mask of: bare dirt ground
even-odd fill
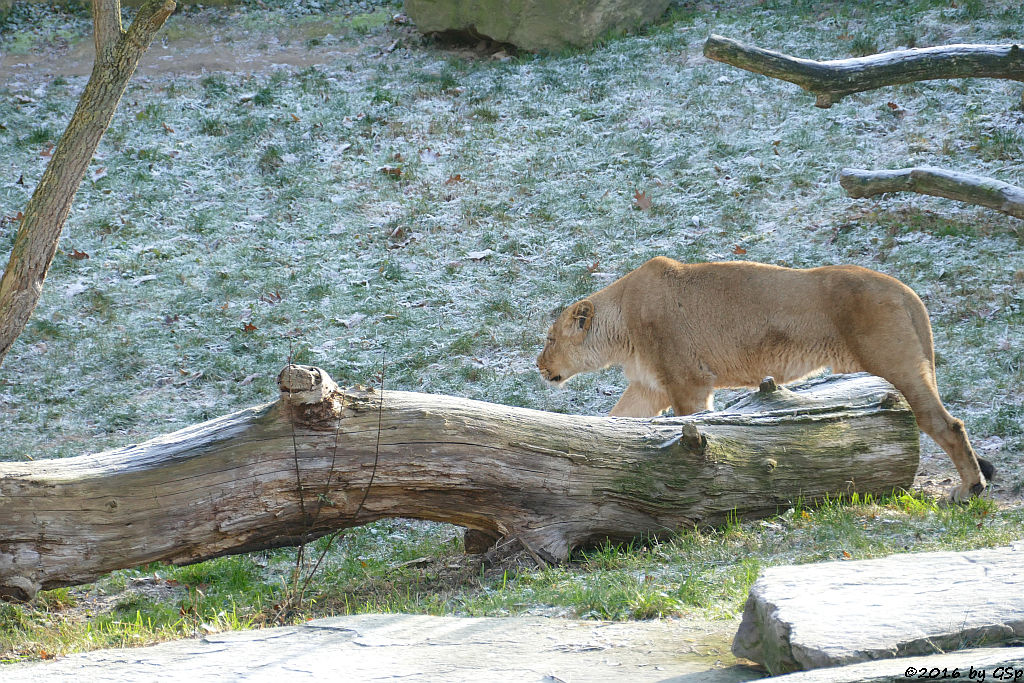
[[[156,78],[164,76],[199,75],[216,72],[258,73],[281,67],[307,67],[328,62],[343,51],[338,47],[320,46],[311,49],[296,41],[301,33],[294,30],[291,40],[287,35],[248,34],[244,32],[235,39],[225,40],[221,29],[190,22],[191,36],[168,40],[159,36],[143,57],[135,76]],[[5,82],[20,81],[44,83],[55,77],[87,76],[91,71],[94,58],[94,47],[89,39],[76,42],[45,46],[28,54],[7,54],[0,57],[0,80]]]
[[[281,68],[302,68],[323,65],[354,49],[349,41],[333,44],[330,28],[317,23],[296,21],[271,32],[264,28],[251,29],[209,22],[200,11],[174,17],[176,32],[169,38],[166,30],[160,33],[142,58],[135,77],[153,78],[208,74],[214,72],[245,73],[262,73]],[[17,80],[42,84],[55,77],[89,76],[93,65],[94,49],[90,35],[75,41],[58,41],[38,46],[28,54],[0,54],[0,81],[7,83]],[[375,44],[381,52],[390,52],[404,42],[423,40],[402,15],[395,15],[382,33],[368,33],[360,36],[360,51]],[[448,52],[466,57],[505,57],[507,46],[481,41],[473,45],[450,43],[443,46]]]

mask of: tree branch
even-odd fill
[[[155,34],[175,8],[174,0],[151,0],[143,6],[127,32],[121,32],[119,0],[97,0],[94,8],[97,54],[92,73],[72,118],[53,151],[52,157],[24,211],[7,266],[0,282],[0,365],[26,325],[41,296],[43,283],[56,252],[63,227],[80,183],[139,60]]]
[[[990,208],[1020,219],[1024,219],[1024,189],[995,179],[928,167],[875,171],[845,168],[840,172],[840,184],[852,198],[863,198],[889,192],[912,192],[941,197]]]
[[[826,108],[850,94],[888,86],[924,80],[980,77],[1024,81],[1024,50],[1019,44],[1001,45],[980,45],[962,44],[887,52],[858,58],[824,61],[797,58],[781,53],[747,45],[735,40],[712,34],[705,43],[704,54],[708,58],[756,73],[791,82],[816,95],[816,106]]]
[[[151,0],[143,6],[123,37],[121,47],[123,59],[132,61],[136,64],[151,43],[157,32],[176,8],[175,0]]]
[[[112,60],[116,46],[123,32],[121,18],[121,9],[120,0],[92,0],[92,13],[94,25],[94,41],[96,56],[96,62],[108,63]]]

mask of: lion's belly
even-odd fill
[[[827,367],[828,363],[816,363],[805,360],[795,359],[791,359],[784,361],[759,364],[754,366],[727,368],[723,368],[724,372],[715,372],[715,388],[746,387],[757,386],[765,377],[772,376],[778,384],[789,383],[811,375]]]
[[[671,387],[665,383],[682,382],[688,385],[719,388],[756,387],[766,376],[771,376],[780,384],[796,381],[827,368],[837,372],[852,372],[860,369],[843,341],[829,330],[803,330],[803,334],[787,333],[776,326],[746,333],[731,341],[718,330],[707,330],[695,341],[692,335],[678,335],[673,342],[649,349],[622,363],[627,378],[630,382],[671,393]],[[669,332],[661,337],[671,337]]]
[[[855,362],[846,354],[834,349],[795,349],[763,348],[747,349],[730,358],[719,358],[711,365],[716,387],[749,387],[756,386],[767,376],[773,377],[777,383],[783,384],[799,380],[828,368],[836,372],[849,372],[858,370]]]

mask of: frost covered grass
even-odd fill
[[[344,48],[317,67],[134,78],[78,194],[38,310],[0,370],[0,460],[71,456],[135,442],[275,397],[274,376],[288,360],[323,366],[341,384],[371,383],[386,352],[386,386],[573,413],[606,413],[625,384],[618,370],[575,378],[563,392],[543,386],[532,363],[554,312],[660,253],[685,261],[747,259],[799,267],[852,262],[895,275],[919,292],[932,313],[942,398],[1001,472],[997,490],[1011,502],[1006,510],[928,508],[916,513],[889,502],[876,514],[835,506],[792,519],[691,534],[630,550],[604,549],[565,569],[450,581],[433,568],[460,556],[452,527],[395,523],[393,535],[356,531],[333,553],[308,614],[376,609],[489,614],[519,612],[547,603],[574,614],[622,618],[705,610],[732,613],[759,565],[930,548],[974,547],[1020,537],[1024,436],[1024,254],[1020,220],[936,198],[901,195],[869,201],[847,199],[837,183],[838,169],[936,165],[1024,185],[1024,102],[1021,83],[978,79],[924,82],[851,96],[823,111],[798,87],[706,61],[700,53],[711,31],[803,57],[833,58],[910,46],[1021,40],[1024,9],[1009,1],[776,2],[675,3],[663,22],[641,35],[608,41],[593,51],[502,59],[425,40],[388,18],[401,8],[390,2],[270,4],[269,12],[201,10],[200,20],[251,29],[252,43],[273,43],[272,27],[303,36],[301,51],[327,44]],[[0,91],[0,254],[11,245],[17,221],[86,80],[59,76],[44,81],[10,78]],[[274,558],[288,564],[285,551],[213,562],[252,564],[249,582],[175,618],[162,601],[117,614],[122,625],[153,617],[152,633],[190,633],[214,618],[264,624],[280,597]],[[60,621],[46,608],[8,607],[0,616],[5,651],[39,652],[25,645]],[[425,544],[433,559],[426,570],[397,566]],[[193,35],[175,16],[165,28],[171,40]],[[24,26],[11,23],[0,50],[12,50]],[[159,568],[159,580],[189,585],[175,569]],[[37,618],[51,625],[27,631],[16,625]],[[369,561],[359,543],[373,545],[380,564]],[[111,643],[96,636],[68,648]],[[121,590],[114,578],[92,590]],[[938,477],[953,471],[941,455]]]

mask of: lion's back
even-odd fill
[[[930,347],[930,330],[922,304],[908,287],[887,275],[855,266],[827,266],[811,269],[794,269],[768,264],[737,262],[688,264],[657,256],[604,290],[616,300],[636,363],[649,367],[700,366],[719,379],[719,386],[738,386],[754,384],[769,373],[787,382],[829,365],[839,372],[860,369],[859,354],[851,345],[860,330],[881,327],[892,329],[893,336],[906,337],[914,327],[918,337]]]

